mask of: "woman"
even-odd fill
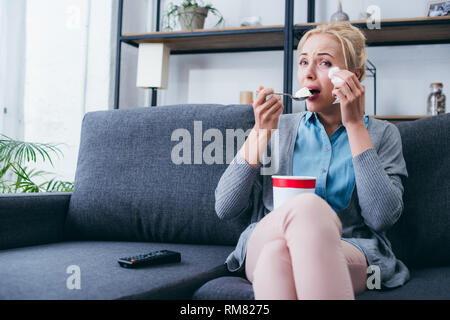
[[[385,233],[397,220],[403,211],[403,189],[401,177],[407,177],[399,131],[393,124],[364,116],[364,88],[360,83],[365,77],[365,65],[367,58],[364,35],[357,28],[346,22],[319,25],[305,34],[297,47],[298,77],[301,87],[313,88],[321,91],[306,101],[307,112],[282,115],[283,107],[280,96],[266,97],[274,92],[270,87],[261,91],[253,104],[255,124],[248,138],[221,178],[216,189],[216,212],[220,218],[229,219],[249,214],[250,224],[241,235],[236,248],[225,261],[230,272],[244,272],[254,289],[255,299],[351,299],[365,290],[369,272],[375,286],[378,278],[383,287],[394,287],[402,285],[410,278],[408,268],[395,257]],[[315,194],[301,194],[273,211],[272,186],[271,176],[261,174],[263,153],[272,145],[271,135],[275,128],[279,134],[279,151],[272,153],[272,162],[277,158],[277,175],[304,175],[316,177]],[[342,69],[334,74],[344,81],[334,86],[327,74],[333,66]],[[341,102],[333,105],[336,96]]]

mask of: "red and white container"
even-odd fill
[[[316,178],[311,176],[277,176],[272,176],[273,190],[273,198],[274,210],[281,206],[290,199],[294,197],[299,194],[306,193],[315,193]]]

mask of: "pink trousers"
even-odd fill
[[[307,300],[318,299],[354,299],[355,295],[364,291],[366,287],[367,275],[367,263],[364,254],[355,246],[341,239],[342,231],[342,225],[338,216],[325,200],[314,194],[309,193],[297,196],[275,210],[271,212],[258,222],[248,241],[245,270],[247,278],[253,285],[255,299],[278,300],[303,299]]]

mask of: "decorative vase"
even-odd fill
[[[344,12],[342,10],[342,5],[341,0],[338,0],[338,11],[331,15],[330,21],[347,21],[349,20],[349,16]]]
[[[178,10],[179,16],[179,20],[182,30],[189,30],[191,31],[195,29],[203,29],[206,17],[207,17],[209,9],[202,7],[191,7],[187,8],[179,8]]]

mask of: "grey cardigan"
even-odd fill
[[[380,267],[381,286],[390,288],[403,285],[409,278],[408,268],[395,257],[389,241],[386,236],[386,232],[399,218],[403,210],[403,188],[401,176],[408,177],[403,154],[400,134],[396,126],[386,121],[370,118],[367,129],[374,147],[365,151],[353,158],[353,163],[356,182],[348,206],[337,213],[342,223],[343,229],[342,237],[356,244],[363,250],[369,265]],[[242,233],[234,250],[228,257],[225,262],[230,272],[244,271],[247,242],[257,222],[273,210],[273,195],[271,175],[266,173],[272,170],[272,174],[283,175],[292,175],[292,163],[294,147],[300,122],[306,112],[291,114],[284,114],[280,116],[277,133],[271,137],[259,166],[254,169],[237,153],[221,177],[215,191],[215,210],[220,219],[232,219],[242,215],[249,215],[250,223]],[[268,151],[278,143],[279,152],[271,152],[269,163]]]

